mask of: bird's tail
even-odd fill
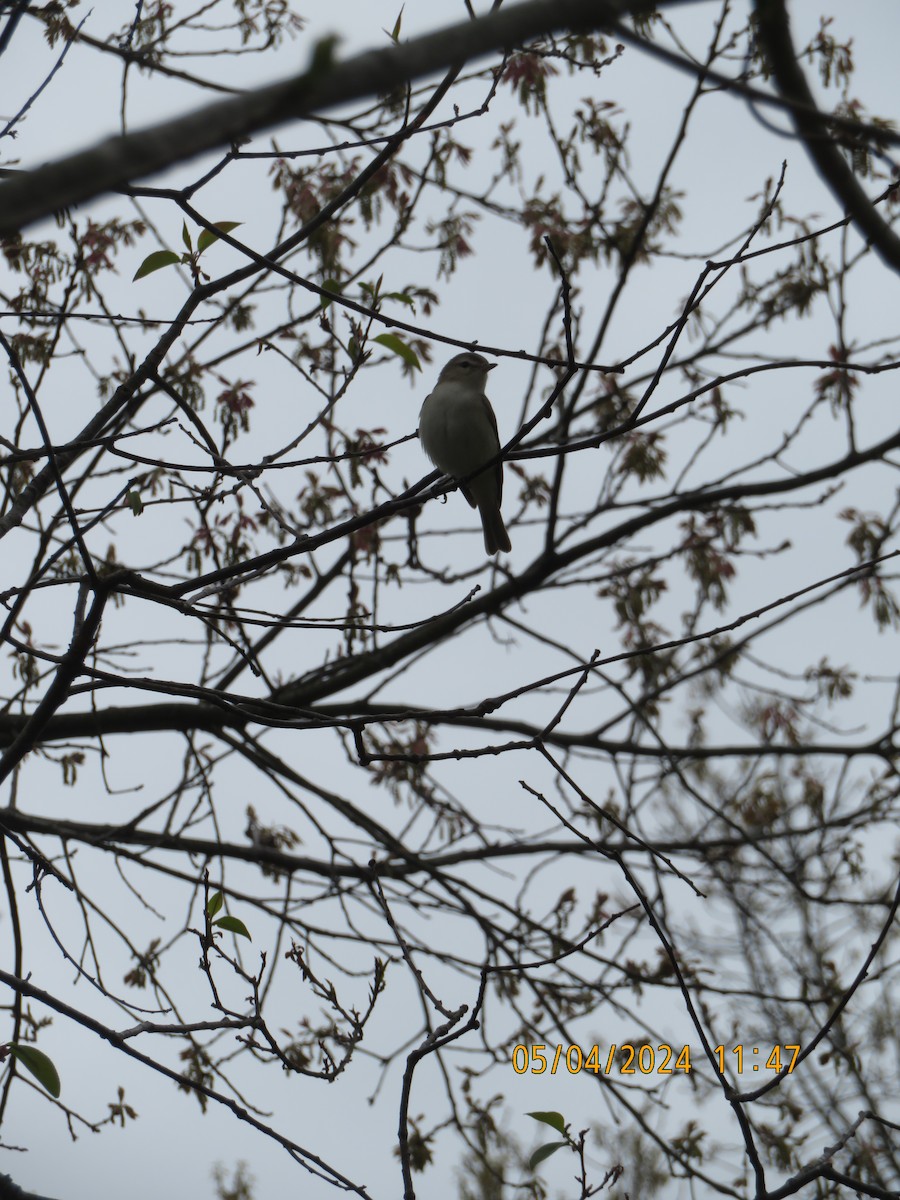
[[[501,551],[509,553],[511,549],[511,543],[500,510],[496,507],[485,506],[479,508],[483,528],[484,542],[486,552],[490,557]]]

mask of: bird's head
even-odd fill
[[[459,382],[468,384],[483,392],[486,383],[488,372],[493,369],[496,363],[490,363],[481,355],[475,352],[467,351],[454,356],[443,368],[439,377],[439,382]]]

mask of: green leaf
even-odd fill
[[[403,12],[405,7],[405,3],[401,8],[392,30],[389,34],[387,30],[383,30],[396,45],[398,43],[401,28]]]
[[[218,239],[218,235],[208,229],[204,229],[199,234],[197,246],[198,254],[204,251]],[[230,221],[218,221],[213,223],[216,229],[223,233],[228,233],[242,224],[242,222]]]
[[[188,252],[192,254],[193,248],[191,238],[185,220],[183,224],[182,236],[183,242]]]
[[[133,277],[133,281],[140,279],[164,267],[181,262],[180,256],[169,250],[159,250],[151,253],[144,260]]]
[[[338,294],[340,293],[340,280],[329,278],[323,281],[322,286],[324,290]],[[320,296],[320,302],[322,309],[327,309],[333,302],[329,296]]]
[[[225,916],[212,923],[217,927],[224,929],[236,935],[240,935],[252,941],[251,936],[245,925],[240,919],[230,916]]]
[[[563,1116],[559,1112],[551,1111],[536,1111],[525,1114],[540,1122],[549,1125],[555,1129],[561,1134],[566,1135],[566,1122]]]
[[[217,890],[210,898],[207,904],[206,912],[208,917],[212,918],[220,911],[223,906],[223,896],[221,892]]]
[[[141,515],[144,506],[139,492],[132,490],[126,496],[126,501],[134,516]]]
[[[415,308],[415,303],[412,297],[405,293],[401,292],[392,292],[384,294],[383,299],[391,299],[401,302],[414,310]]]
[[[17,1061],[31,1073],[54,1098],[58,1098],[61,1090],[59,1075],[51,1059],[41,1051],[32,1046],[12,1043],[10,1047],[10,1051]]]
[[[400,357],[408,365],[421,370],[421,364],[414,350],[401,340],[397,335],[386,333],[375,336],[372,340],[388,349]]]
[[[547,1143],[540,1147],[530,1156],[528,1165],[530,1170],[532,1170],[543,1161],[548,1158],[558,1150],[567,1146],[566,1142]]]

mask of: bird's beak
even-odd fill
[[[495,362],[496,363],[491,363],[487,365],[486,370],[489,371],[494,369],[498,364]]]

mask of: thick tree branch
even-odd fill
[[[820,175],[850,217],[860,233],[869,240],[885,264],[900,273],[900,238],[880,216],[843,156],[831,130],[828,116],[818,111],[811,91],[798,61],[791,37],[789,19],[784,0],[756,0],[755,7],[758,20],[758,34],[778,89],[786,99],[793,102],[790,111],[795,127]]]
[[[318,43],[310,67],[300,74],[132,134],[109,138],[90,148],[30,171],[0,186],[0,236],[9,235],[41,217],[115,189],[253,133],[342,104],[389,91],[403,84],[502,48],[557,30],[599,29],[614,24],[628,14],[648,12],[660,7],[651,0],[529,0],[480,19],[460,23],[404,44],[366,53],[332,64],[328,44]]]

